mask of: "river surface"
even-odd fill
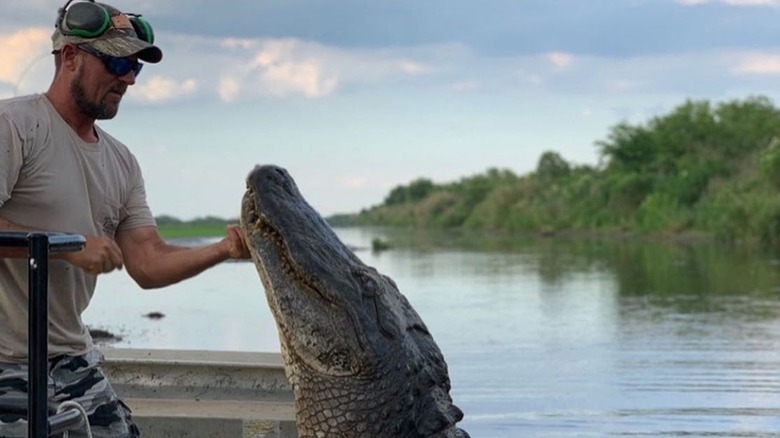
[[[344,228],[336,231],[364,262],[393,278],[428,326],[449,364],[453,400],[467,414],[461,424],[475,438],[538,437],[780,437],[780,255],[768,252],[714,245],[627,240],[517,239],[459,234],[430,235],[409,231]],[[142,291],[122,271],[99,278],[97,293],[84,317],[89,325],[121,335],[117,347],[259,351],[279,351],[278,336],[253,263],[225,263],[192,279],[162,290]],[[369,248],[374,237],[391,242],[395,248],[377,253]],[[157,320],[142,316],[153,311],[165,315]]]

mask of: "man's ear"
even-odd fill
[[[78,64],[78,60],[81,51],[73,44],[64,44],[60,50],[61,63],[63,68],[71,71],[75,70]]]

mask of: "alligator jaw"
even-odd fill
[[[286,361],[298,367],[304,364],[322,375],[337,376],[348,376],[357,374],[367,367],[368,357],[366,342],[350,307],[345,304],[339,294],[323,282],[307,274],[294,257],[283,235],[263,212],[255,188],[249,186],[242,202],[241,225],[248,241],[248,246],[266,292],[266,297],[277,324],[283,355]]]
[[[243,226],[245,230],[254,230],[247,236],[251,243],[249,248],[254,260],[262,265],[262,258],[257,256],[256,249],[265,245],[275,246],[280,262],[281,267],[288,276],[318,294],[322,300],[332,303],[331,299],[320,291],[315,281],[307,277],[301,268],[295,263],[285,242],[280,233],[264,215],[258,212],[257,201],[252,188],[248,187],[243,202],[246,213],[241,216],[242,222],[246,216],[249,222]],[[268,277],[267,273],[264,277]]]

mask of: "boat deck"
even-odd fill
[[[104,370],[118,394],[131,409],[144,437],[213,438],[297,438],[293,395],[284,373],[280,354],[262,353],[180,350],[130,349],[104,348],[103,352],[106,358]]]

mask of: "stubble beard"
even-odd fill
[[[118,105],[110,105],[103,101],[99,102],[92,101],[87,95],[84,85],[85,80],[84,75],[84,69],[81,68],[71,85],[71,93],[75,103],[82,113],[86,116],[94,120],[106,120],[114,118],[118,111]]]

